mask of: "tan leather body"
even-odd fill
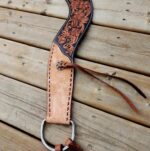
[[[71,62],[69,58],[63,54],[57,44],[53,43],[52,46],[49,58],[48,75],[48,84],[47,95],[48,100],[47,109],[47,115],[46,119],[48,123],[63,124],[70,124],[71,104],[72,95],[73,85],[74,69],[69,68],[71,69],[58,70],[56,66],[59,61],[70,62]]]

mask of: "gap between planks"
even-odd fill
[[[90,29],[87,35],[80,46],[77,52],[77,56],[84,59],[99,63],[104,64],[139,73],[141,73],[146,75],[150,75],[150,70],[149,66],[150,62],[149,55],[150,57],[150,36],[142,34],[112,29],[93,25]],[[46,49],[49,49],[52,41],[54,37],[64,22],[64,20],[48,17],[17,11],[6,9],[0,8],[0,20],[1,18],[0,27],[0,36],[9,39],[32,45]]]
[[[93,0],[94,6],[94,15],[93,22],[94,24],[106,26],[128,30],[136,31],[146,33],[150,33],[150,4],[149,0],[131,0],[133,1],[125,0],[118,0],[114,2],[112,2],[109,0]],[[52,16],[60,18],[66,18],[68,15],[68,9],[65,0],[62,1],[58,0],[50,0],[52,1],[47,0],[43,1],[44,0],[33,1],[35,0],[25,0],[27,1],[21,0],[10,0],[6,1],[0,0],[0,6],[3,7],[8,8],[36,13],[44,15]]]
[[[37,140],[38,139],[33,138],[30,136],[8,125],[1,122],[0,123],[0,150],[3,151],[26,151],[33,150],[31,151],[35,150],[46,151],[48,150],[42,145],[41,141]]]
[[[101,84],[98,84],[87,76],[81,72],[77,72],[75,80],[75,89],[73,94],[74,98],[80,102],[116,115],[123,117],[136,122],[141,123],[144,125],[150,126],[150,121],[148,120],[150,117],[150,107],[147,105],[150,100],[150,91],[149,93],[150,85],[150,78],[146,76],[110,67],[79,59],[75,59],[76,62],[85,67],[87,67],[100,72],[107,73],[111,74],[115,72],[117,76],[124,77],[128,80],[133,82],[145,92],[148,98],[147,100],[142,99],[135,91],[134,89],[127,84],[117,80],[109,80],[106,78],[100,77],[105,80],[109,83],[120,89],[133,100],[133,102],[141,112],[141,115],[135,114],[124,101],[121,97],[108,88]],[[9,77],[25,82],[43,89],[46,89],[46,83],[47,63],[49,52],[42,49],[40,49],[11,41],[6,40],[4,39],[0,39],[0,62],[1,66],[0,73]]]
[[[150,143],[149,145],[150,135],[150,129],[117,117],[111,115],[79,103],[73,101],[73,118],[77,126],[76,137],[78,143],[82,146],[84,150],[89,151],[97,151],[99,150],[104,151],[109,150],[114,151],[118,150],[119,151],[127,151],[125,150],[133,151],[137,150],[138,151],[144,150],[145,151],[149,151]],[[0,87],[0,99],[1,97],[0,106],[0,119],[6,122],[35,136],[35,137],[39,137],[40,124],[46,112],[46,92],[42,90],[20,82],[5,77],[0,75],[0,85],[3,87]],[[53,144],[57,143],[61,143],[67,137],[70,135],[70,131],[68,127],[64,126],[53,125],[49,125],[46,129],[46,137],[48,141]]]

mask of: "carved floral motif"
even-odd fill
[[[91,9],[90,0],[73,0],[70,2],[71,12],[70,19],[68,21],[60,35],[58,36],[58,40],[59,44],[61,44],[66,51],[66,53],[67,53],[71,56],[72,53],[74,49],[74,46],[78,40],[79,36],[84,32],[85,26],[88,22],[89,20],[89,16],[91,12]]]

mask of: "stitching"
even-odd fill
[[[72,93],[72,88],[73,74],[73,69],[71,69],[70,80],[69,88],[68,99],[67,108],[66,117],[66,121],[69,121],[70,119],[70,114],[69,113],[71,105],[71,100],[70,102]]]
[[[48,78],[48,114],[49,118],[51,115],[51,99],[50,86],[50,80],[51,68],[51,64],[54,50],[54,44],[51,49],[51,55],[49,59],[49,65]]]
[[[49,59],[49,63],[48,78],[48,98],[49,96],[48,101],[48,117],[52,116],[51,115],[51,98],[50,85],[50,81],[51,67],[52,60],[54,51],[54,44],[51,49],[51,55]],[[66,111],[66,121],[69,121],[70,119],[70,113],[69,113],[71,105],[71,101],[69,100],[71,100],[72,90],[72,86],[73,82],[72,84],[73,80],[73,69],[71,69],[71,71],[69,83],[69,87],[68,91],[69,89],[68,95],[68,99]]]

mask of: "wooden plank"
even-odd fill
[[[73,104],[73,116],[77,126],[77,132],[76,134],[77,142],[81,144],[85,151],[91,151],[89,150],[97,151],[99,150],[104,151],[108,150],[115,151],[142,151],[149,151],[150,145],[150,129],[117,117],[111,115],[74,101]],[[37,137],[39,137],[40,124],[46,112],[46,92],[40,89],[5,77],[0,75],[0,86],[1,84],[0,91],[0,119],[21,129]],[[70,131],[68,127],[59,126],[51,125],[46,128],[46,137],[49,142],[53,143],[57,143],[62,142],[65,138],[69,136]]]
[[[11,127],[6,125],[7,124],[0,123],[0,150],[3,151],[32,151],[34,150],[47,151],[43,146],[40,141],[19,131],[18,131],[15,129]]]
[[[142,34],[129,32],[96,26],[92,26],[81,46],[79,48],[77,55],[78,57],[104,64],[138,72],[145,74],[150,75],[150,70],[149,66],[150,62],[149,55],[150,57],[150,35],[146,35]],[[0,36],[6,38],[18,41],[38,47],[43,47],[41,48],[49,49],[51,43],[54,37],[62,25],[64,20],[48,17],[46,17],[39,15],[16,11],[0,8]]]
[[[135,114],[127,105],[122,98],[111,90],[102,85],[101,83],[97,84],[97,81],[94,81],[90,78],[81,72],[77,72],[76,76],[75,85],[74,98],[80,102],[84,103],[89,105],[112,113],[146,125],[150,125],[150,108],[147,104],[148,100],[150,103],[150,99],[145,100],[138,95],[132,87],[125,83],[117,80],[110,80],[110,82],[107,78],[103,78],[109,83],[120,89],[129,96],[140,111],[141,115]],[[37,86],[41,88],[46,89],[46,83],[47,63],[49,52],[42,49],[37,48],[18,43],[10,41],[4,39],[0,39],[0,73],[27,83]],[[97,71],[111,74],[116,72],[116,76],[123,77],[134,83],[141,89],[145,92],[148,98],[150,98],[150,79],[149,77],[118,69],[86,61],[80,59],[76,59],[76,62],[81,65],[92,69]]]
[[[114,0],[116,1],[110,0],[93,0],[95,10],[94,12],[94,16],[93,23],[96,24],[106,26],[110,26],[115,28],[119,28],[128,30],[132,30],[141,32],[150,33],[150,1],[148,0]],[[11,0],[3,1],[5,0],[0,0],[0,6],[10,8],[22,10],[41,14],[58,17],[65,18],[67,17],[68,9],[65,0],[59,1],[61,0],[44,0],[46,1],[40,0],[36,0],[38,1],[32,0]]]

